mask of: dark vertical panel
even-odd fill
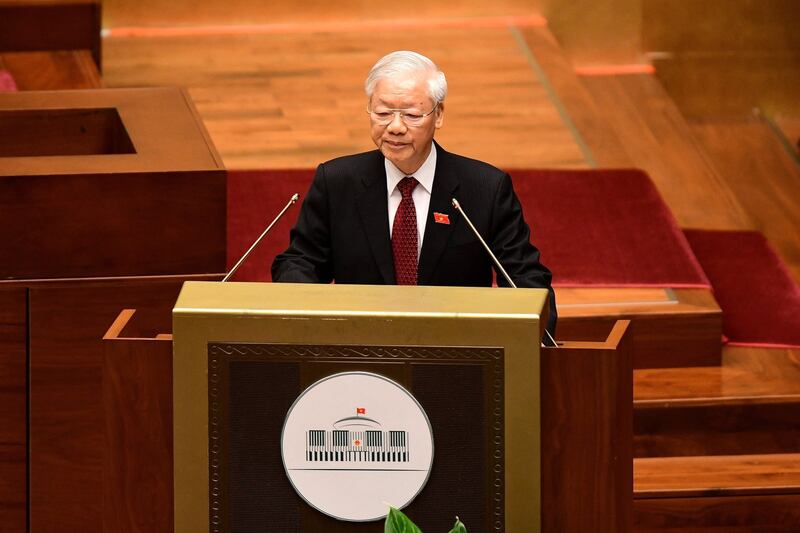
[[[285,474],[281,456],[280,437],[285,415],[300,391],[299,363],[231,362],[229,370],[229,503],[231,532],[240,533],[271,531],[291,533],[299,530],[299,501]]]
[[[542,419],[542,529],[544,533],[594,532],[623,533],[631,530],[633,489],[632,444],[633,411],[632,392],[632,363],[627,338],[617,348],[597,343],[594,348],[565,346],[542,350],[541,375]]]
[[[186,273],[211,273],[225,270],[225,175],[223,171],[173,172],[15,176],[3,176],[0,198],[0,235],[5,261],[0,262],[0,278],[28,279],[43,278],[179,275]]]
[[[104,342],[105,354],[103,365],[103,404],[105,415],[105,447],[103,455],[103,531],[116,533],[137,532],[170,533],[173,527],[172,357],[172,342],[168,340],[137,340],[129,339]],[[169,329],[169,319],[163,322],[164,329]]]
[[[424,531],[449,531],[458,515],[466,525],[470,533],[479,533],[487,530],[486,501],[492,497],[487,490],[486,474],[487,462],[487,429],[484,367],[477,365],[455,365],[412,365],[412,391],[427,413],[434,431],[435,458],[433,468],[428,482],[420,495],[405,511]]]
[[[27,439],[26,404],[27,363],[26,326],[27,292],[25,288],[0,290],[0,529],[11,531],[25,531],[27,491],[26,470]]]

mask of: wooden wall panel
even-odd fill
[[[630,530],[633,492],[632,449],[632,364],[630,343],[623,335],[628,323],[622,320],[615,326],[607,343],[569,342],[558,348],[542,349],[541,371],[542,449],[542,483],[541,487],[543,518],[542,531],[546,533],[567,532],[623,533]]]
[[[575,65],[598,64],[620,64],[636,63],[640,60],[641,42],[642,37],[641,28],[642,0],[608,0],[601,2],[590,0],[536,0],[542,6],[543,14],[547,18],[549,27],[560,43],[564,51]]]
[[[127,307],[160,310],[167,313],[175,301],[182,282],[174,279],[169,281],[146,281],[140,280],[87,283],[80,286],[57,285],[50,287],[39,287],[30,289],[30,407],[30,511],[32,531],[64,531],[97,532],[102,531],[104,422],[102,361],[103,357],[102,337],[121,309]]]
[[[101,0],[58,0],[22,2],[18,1],[0,0],[0,51],[21,51],[90,50],[99,70],[101,63]]]
[[[225,264],[225,171],[202,172],[50,176],[0,176],[0,240],[7,258],[0,267],[0,278],[20,279],[66,277],[172,275],[182,273],[221,272]]]
[[[150,338],[106,342],[103,369],[103,404],[105,412],[105,446],[103,462],[103,525],[105,531],[121,533],[133,531],[167,533],[173,529],[172,392],[172,339],[160,340]],[[165,327],[171,331],[169,316]]]
[[[27,300],[27,292],[24,288],[0,289],[0,523],[5,531],[26,531],[26,510],[27,410],[26,402],[27,364],[27,333],[26,328]]]

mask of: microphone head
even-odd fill
[[[299,195],[298,193],[294,193],[290,200],[293,204],[294,203],[299,199]]]
[[[457,199],[453,198],[452,199],[452,204],[456,210],[462,211],[459,203]]]

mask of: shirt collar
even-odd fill
[[[431,194],[435,172],[437,156],[435,143],[431,142],[431,150],[425,161],[417,171],[412,174],[413,176],[426,191]],[[390,195],[395,189],[400,181],[407,175],[400,171],[389,159],[384,159],[387,179],[387,190]]]

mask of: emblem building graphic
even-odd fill
[[[432,429],[424,409],[409,391],[385,376],[367,372],[343,372],[321,379],[302,392],[288,411],[282,432],[281,449],[284,466],[288,479],[297,492],[309,505],[330,516],[347,521],[369,521],[382,519],[388,511],[387,503],[400,509],[410,504],[426,484],[433,466],[434,446]]]

